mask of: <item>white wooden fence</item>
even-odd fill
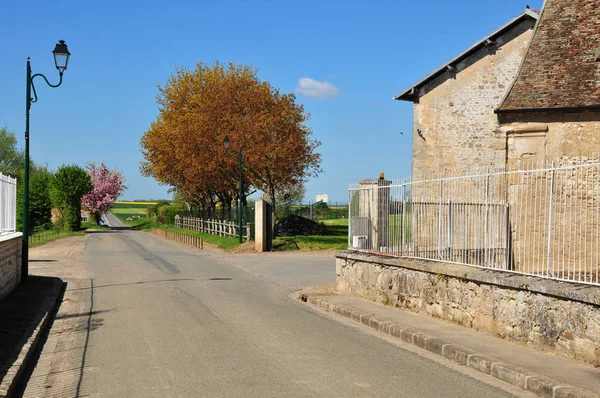
[[[236,237],[239,236],[239,227],[236,222],[232,221],[208,220],[192,217],[180,217],[178,214],[175,218],[175,227],[216,235]],[[250,240],[250,224],[242,225],[242,234],[246,239],[247,241]]]
[[[16,231],[16,202],[17,180],[8,176],[4,175],[0,172],[0,234],[8,233]]]

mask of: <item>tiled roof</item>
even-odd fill
[[[571,108],[600,106],[600,0],[546,0],[529,48],[515,82],[497,112],[528,109]]]

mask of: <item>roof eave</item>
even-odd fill
[[[530,17],[536,20],[539,20],[539,15],[527,8],[524,12],[475,44],[465,51],[450,61],[438,68],[415,84],[405,90],[402,91],[392,99],[397,100],[401,100],[414,102],[418,99],[418,95],[409,94],[412,91],[417,91],[431,80],[444,73],[450,65],[455,65],[465,59],[481,47],[484,46],[487,41],[499,36],[503,32],[520,23],[525,17]]]

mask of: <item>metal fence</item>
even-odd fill
[[[499,171],[491,171],[469,176],[447,176],[417,181],[365,180],[350,188],[349,195],[349,247],[356,250],[400,257],[408,257],[456,263],[582,283],[600,284],[600,160],[592,159],[561,159],[549,165],[543,164]]]
[[[17,180],[8,176],[4,175],[0,172],[0,234],[8,233],[16,231],[16,202]]]
[[[285,207],[278,205],[278,209],[276,213],[277,220],[280,221],[287,217],[294,215],[317,221],[331,219],[338,219],[347,217],[348,213],[348,203],[332,202],[313,202],[315,203],[299,204],[288,207]]]
[[[178,215],[175,218],[175,226],[181,228],[215,235],[237,237],[239,236],[239,225],[232,221],[208,220],[192,217],[182,217]],[[251,239],[251,225],[248,223],[242,226],[242,236],[249,240]]]

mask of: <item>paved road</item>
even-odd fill
[[[24,397],[367,397],[511,397],[509,392],[487,384],[491,379],[476,379],[458,370],[457,366],[449,367],[355,328],[335,321],[287,297],[298,281],[327,282],[332,280],[334,261],[324,256],[301,255],[298,262],[290,256],[277,267],[277,257],[248,256],[250,265],[243,266],[244,255],[227,256],[215,251],[199,251],[177,245],[142,232],[123,230],[89,234],[81,243],[81,251],[70,251],[70,262],[79,254],[80,278],[72,280],[56,323],[26,390]],[[317,269],[316,277],[306,277],[306,272]]]

